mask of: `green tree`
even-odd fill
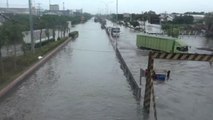
[[[206,35],[210,37],[211,36],[213,36],[213,14],[212,13],[208,13],[207,15],[206,13],[204,20],[205,18],[205,23],[207,27],[207,30]]]
[[[167,32],[168,36],[169,36],[173,37],[178,38],[180,31],[178,28],[171,28],[167,30]]]
[[[37,25],[39,30],[40,30],[39,38],[40,40],[40,48],[42,45],[42,40],[41,42],[42,37],[43,29],[45,29],[45,21],[43,19],[39,18],[38,21],[38,25]]]
[[[142,20],[146,21],[147,20],[152,24],[159,24],[160,22],[160,15],[158,15],[153,11],[147,11],[149,12],[144,12],[146,13],[142,14]]]
[[[3,25],[3,29],[5,30],[4,33],[5,31],[5,36],[7,36],[9,41],[8,41],[10,45],[13,45],[14,59],[14,68],[15,70],[17,66],[16,63],[17,50],[16,45],[22,43],[23,43],[23,36],[22,32],[23,30],[23,26],[17,23],[7,22],[6,21]]]
[[[135,28],[135,27],[140,25],[139,22],[135,21],[130,22],[131,25]]]
[[[4,66],[2,58],[2,51],[1,53],[2,48],[4,45],[7,38],[6,39],[7,35],[6,37],[3,26],[0,26],[0,60],[1,72],[1,76],[5,75],[4,74]]]
[[[191,16],[185,15],[183,16],[176,16],[173,21],[174,24],[193,24],[194,18]]]
[[[61,23],[61,25],[63,33],[63,37],[65,37],[66,32],[68,29],[68,23],[66,19],[63,19]]]

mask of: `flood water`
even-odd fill
[[[71,42],[59,52],[24,82],[8,95],[0,101],[0,120],[142,120],[142,106],[137,103],[133,95],[130,87],[124,76],[112,47],[105,32],[100,29],[100,25],[91,20],[84,24],[77,25],[77,26],[71,30],[79,30],[79,37],[75,41]]]
[[[161,120],[212,120],[213,116],[212,112],[213,108],[213,69],[208,62],[179,61],[159,60],[155,60],[154,68],[157,70],[171,70],[171,79],[165,82],[161,83],[155,83],[154,87],[155,87],[156,102],[157,106],[158,119]],[[139,76],[140,68],[145,69],[147,68],[148,58],[148,50],[143,50],[137,49],[136,44],[136,34],[142,34],[121,26],[121,34],[118,40],[118,47],[127,64],[132,72],[138,83],[139,81]],[[212,54],[212,52],[206,51],[197,50],[196,48],[202,47],[209,48],[213,48],[213,40],[203,37],[195,36],[182,36],[181,38],[191,47],[190,52],[195,53],[205,53]],[[145,80],[143,77],[142,84],[142,97],[143,97],[145,88]],[[153,116],[153,111],[152,111],[150,116]],[[143,103],[143,98],[141,100]]]
[[[153,111],[151,110],[150,118],[144,118],[142,110],[143,105],[137,103],[133,95],[130,87],[120,67],[119,62],[116,57],[109,39],[104,30],[101,30],[99,23],[94,23],[92,19],[88,22],[77,26],[71,30],[78,30],[80,35],[75,41],[71,42],[58,53],[12,92],[0,101],[0,120],[148,120],[153,120]],[[157,105],[158,120],[212,120],[213,116],[212,112],[213,108],[213,68],[206,62],[177,61],[161,60],[155,60],[155,69],[160,69],[171,70],[171,79],[163,83],[157,83],[154,85]],[[149,51],[137,49],[136,44],[136,35],[141,34],[124,27],[121,27],[121,35],[118,41],[118,47],[127,64],[132,72],[136,80],[139,81],[139,69],[147,67],[148,56],[147,55]],[[203,38],[184,36],[183,38],[192,48],[192,52],[201,52],[193,49],[197,47],[212,47],[212,42]],[[142,81],[142,98],[144,94],[145,78]],[[143,97],[140,102],[143,103]]]

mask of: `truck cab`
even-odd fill
[[[175,47],[174,45],[175,49],[174,47],[174,52],[180,53],[184,53],[188,52],[188,46],[181,41],[180,40],[176,40],[175,43]]]

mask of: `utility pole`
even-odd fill
[[[49,0],[49,9],[50,11],[51,0]]]
[[[116,21],[118,21],[118,0],[116,0]]]
[[[116,0],[116,22],[119,22],[118,21],[118,0]],[[118,44],[117,41],[118,43],[118,38],[116,36],[116,50],[117,48]],[[115,24],[117,25],[119,23]]]
[[[38,3],[38,16],[40,16],[41,8],[41,3]]]
[[[63,12],[65,10],[65,6],[63,1]]]
[[[34,47],[35,45],[34,41],[33,37],[34,39],[33,34],[33,25],[32,12],[32,5],[31,0],[29,0],[29,14],[30,26],[31,40],[31,50],[34,54],[35,53],[35,49]]]
[[[7,5],[7,8],[9,8],[9,4],[8,0],[6,1]]]

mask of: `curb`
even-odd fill
[[[1,90],[0,91],[0,98],[7,94],[9,92],[21,82],[35,71],[42,65],[46,62],[55,54],[62,48],[66,45],[71,41],[71,38],[69,38],[60,45],[54,49],[50,52],[46,54],[43,58],[35,63],[26,70],[20,75],[5,87]]]

